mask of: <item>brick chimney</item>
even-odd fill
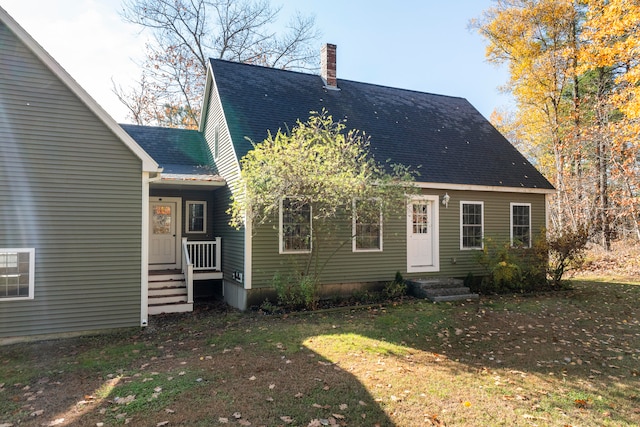
[[[324,81],[327,88],[332,89],[338,89],[337,85],[336,62],[336,44],[326,44],[322,46],[321,53],[321,76]]]

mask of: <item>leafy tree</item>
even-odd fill
[[[632,229],[640,240],[638,191],[640,171],[638,140],[640,130],[639,63],[637,52],[640,47],[640,4],[620,0],[497,0],[492,7],[471,24],[488,40],[486,55],[489,61],[509,66],[510,78],[504,89],[514,94],[517,106],[516,115],[496,114],[493,119],[498,127],[516,137],[515,141],[524,151],[554,184],[557,190],[551,212],[552,223],[557,232],[577,231],[582,224],[590,224],[591,235],[598,238],[604,248],[609,248],[611,239]]]
[[[233,226],[238,228],[250,222],[254,231],[256,225],[275,222],[283,199],[290,203],[291,210],[305,216],[311,211],[313,221],[309,257],[301,276],[316,279],[324,266],[318,264],[319,243],[332,242],[330,250],[334,253],[355,236],[342,241],[331,241],[331,235],[341,223],[347,223],[350,231],[352,222],[344,214],[356,214],[360,218],[379,218],[382,212],[384,218],[397,214],[402,215],[406,212],[405,195],[415,176],[407,167],[378,163],[369,152],[369,139],[365,134],[355,130],[346,130],[344,123],[335,122],[327,112],[313,112],[306,122],[298,121],[290,131],[279,131],[258,144],[241,159],[242,196],[235,198],[231,208]],[[354,200],[375,201],[371,203],[359,203],[354,213]],[[308,242],[295,242],[304,246]],[[322,261],[328,262],[330,255]]]
[[[235,61],[289,69],[315,69],[317,60],[315,52],[312,48],[319,34],[315,27],[315,19],[297,14],[292,18],[283,34],[275,34],[271,27],[277,21],[280,9],[271,7],[268,0],[124,0],[122,16],[126,21],[134,23],[153,34],[153,41],[146,45],[146,58],[142,64],[142,75],[136,87],[126,89],[114,83],[113,91],[130,111],[130,116],[136,123],[193,128],[198,126],[200,106],[203,98],[208,59],[212,57]]]

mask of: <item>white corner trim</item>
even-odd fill
[[[245,243],[244,245],[245,249],[244,260],[244,289],[252,289],[252,225],[251,221],[245,213],[245,217],[244,221],[245,225],[244,232],[245,234],[244,239]]]
[[[141,246],[141,318],[140,317],[141,326],[148,326],[148,289],[149,251],[150,215],[149,186],[150,180],[148,172],[142,172],[142,215]]]

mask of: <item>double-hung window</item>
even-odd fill
[[[531,247],[531,203],[510,203],[511,215],[510,214],[511,221],[510,225],[511,231],[511,246]]]
[[[0,248],[0,301],[5,300],[34,299],[35,256],[35,248],[6,249]]]
[[[382,212],[380,200],[375,198],[371,199],[355,199],[353,202],[353,222],[352,229],[353,239],[352,250],[355,252],[361,252],[382,251]]]
[[[283,197],[280,202],[280,228],[280,247],[279,249],[280,253],[310,253],[312,246],[312,208],[310,204],[300,198],[292,197]]]
[[[205,201],[186,201],[186,210],[187,226],[186,233],[206,233],[206,205],[207,205]]]
[[[460,249],[483,249],[483,224],[484,226],[483,217],[483,202],[460,201]]]

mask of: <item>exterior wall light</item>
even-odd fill
[[[442,197],[442,205],[446,206],[444,207],[447,208],[448,208],[448,204],[450,199],[450,195],[449,197],[448,193],[444,193],[446,194]]]

